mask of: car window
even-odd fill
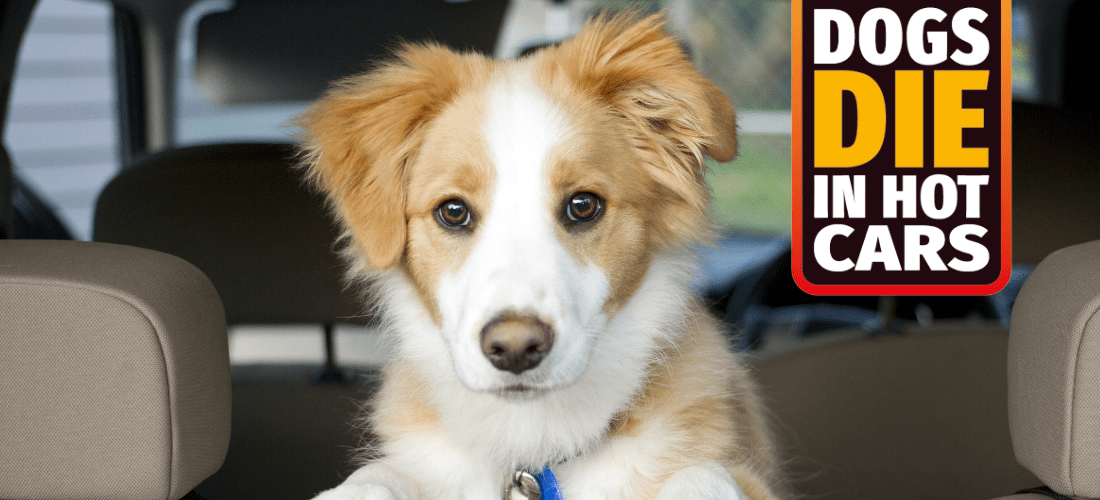
[[[1034,100],[1038,99],[1035,62],[1032,54],[1034,49],[1032,42],[1033,34],[1031,14],[1026,5],[1013,5],[1012,12],[1012,80],[1013,98],[1021,100]]]
[[[16,174],[51,206],[77,239],[89,239],[91,235],[92,211],[96,195],[118,169],[118,130],[111,8],[107,3],[66,0],[42,0],[36,8],[21,47],[14,80],[4,139],[15,166]]]
[[[287,125],[288,121],[307,106],[309,102],[274,102],[239,104],[216,104],[210,99],[204,96],[196,84],[195,67],[196,32],[199,20],[205,15],[230,9],[233,2],[224,0],[197,2],[185,16],[182,22],[177,67],[175,146],[183,146],[224,142],[288,142],[293,140],[293,131]]]
[[[791,202],[790,172],[791,158],[791,5],[789,1],[726,0],[693,2],[690,8],[681,7],[679,2],[662,2],[678,17],[673,20],[673,26],[687,42],[693,58],[703,73],[714,81],[731,97],[738,114],[739,156],[730,163],[710,163],[709,181],[714,192],[714,210],[720,221],[733,231],[761,233],[786,233],[790,232]]]

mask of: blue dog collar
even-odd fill
[[[544,467],[541,471],[534,473],[524,469],[517,469],[512,476],[511,481],[507,482],[503,490],[502,500],[512,500],[514,491],[525,499],[554,500],[563,500],[559,485],[556,478],[549,467]]]
[[[556,478],[549,467],[544,467],[535,477],[538,483],[540,491],[540,496],[541,500],[563,500]]]

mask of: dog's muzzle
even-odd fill
[[[554,342],[554,331],[550,326],[536,317],[527,315],[502,314],[490,321],[481,331],[481,348],[483,353],[497,369],[518,374],[537,367],[550,351]]]

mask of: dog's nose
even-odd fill
[[[489,322],[481,331],[481,350],[495,367],[518,375],[524,371],[535,368],[548,353],[554,343],[554,334],[550,326],[534,316],[501,315]]]

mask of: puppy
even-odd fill
[[[756,394],[744,368],[726,346],[718,326],[691,298],[692,246],[711,237],[703,155],[725,162],[736,155],[735,120],[729,99],[691,65],[660,17],[619,16],[595,18],[573,39],[523,59],[502,62],[433,45],[405,45],[389,63],[340,83],[298,119],[304,135],[304,164],[312,181],[325,193],[344,228],[352,278],[369,281],[398,343],[397,356],[387,367],[369,419],[380,455],[317,500],[418,499],[497,499],[507,495],[516,471],[551,470],[564,499],[774,499],[777,486],[775,460]]]

